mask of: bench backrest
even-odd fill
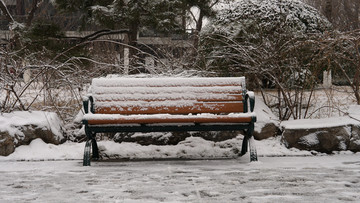
[[[245,85],[245,77],[205,78],[178,78],[165,78],[96,78],[92,80],[91,95],[94,100],[94,112],[102,114],[184,114],[211,113],[215,114],[228,113],[235,113],[244,112],[244,96],[246,92]]]

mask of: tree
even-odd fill
[[[360,28],[360,0],[302,0],[312,6],[313,6],[319,10],[322,14],[326,16],[329,21],[333,24],[334,28],[343,31],[348,31],[355,30]]]
[[[223,41],[232,40],[244,45],[248,45],[250,50],[251,45],[267,48],[270,50],[275,47],[282,47],[287,44],[289,40],[294,41],[297,39],[303,39],[310,35],[318,33],[323,33],[331,28],[331,24],[326,19],[320,15],[316,9],[298,1],[268,0],[241,0],[231,4],[219,12],[215,19],[214,17],[205,29],[202,36],[203,53],[206,53],[209,60],[206,66],[212,66],[212,68],[231,67],[241,68],[240,64],[234,64],[228,59],[218,57],[223,53],[230,51],[227,46],[223,46]],[[233,73],[226,70],[225,73]]]
[[[305,89],[314,89],[319,71],[316,66],[312,65],[312,60],[314,53],[311,41],[319,39],[317,37],[331,28],[331,24],[312,7],[299,1],[267,0],[241,0],[231,4],[219,12],[216,18],[212,19],[208,27],[204,30],[201,43],[204,65],[204,69],[215,71],[224,76],[239,75],[245,75],[251,80],[250,84],[254,87],[275,87],[278,91],[278,102],[276,106],[278,110],[278,115],[281,120],[291,118],[296,119],[306,117],[307,112],[303,110],[303,104],[309,105],[309,99],[304,96]]]
[[[36,11],[43,2],[44,1],[38,0],[33,0],[31,6],[27,15],[26,24],[25,22],[26,27],[30,27],[34,17]],[[0,9],[2,12],[6,17],[9,23],[9,27],[10,26],[17,24],[17,23],[7,8],[6,4],[1,0],[0,3]],[[25,1],[17,0],[17,14],[19,14],[23,13],[24,7],[24,2]],[[12,30],[14,29],[9,29]],[[24,25],[23,27],[25,27]]]
[[[195,22],[195,32],[194,47],[197,48],[198,46],[199,36],[198,36],[201,31],[203,24],[204,18],[208,18],[215,17],[216,13],[214,6],[215,6],[221,1],[219,0],[184,0],[185,10],[190,14],[191,18],[191,22]],[[194,7],[196,7],[198,11],[198,16],[197,16],[190,10]]]
[[[317,54],[315,59],[318,64],[322,64],[326,69],[331,70],[336,74],[338,78],[340,77],[344,78],[347,84],[351,89],[353,93],[358,104],[360,105],[360,30],[354,30],[354,31],[342,33],[343,32],[334,32],[327,36],[322,40],[315,41],[314,44],[317,47],[315,51]]]
[[[73,4],[73,0],[56,0],[59,9],[72,12],[79,11],[83,13],[84,19],[88,19],[101,25],[108,29],[128,29],[128,40],[130,47],[133,47],[130,51],[130,56],[134,55],[137,51],[134,47],[137,47],[137,36],[140,28],[148,29],[152,29],[156,32],[162,33],[177,32],[183,32],[181,24],[181,20],[178,20],[182,13],[183,3],[181,0],[167,1],[169,0],[157,0],[153,1],[143,0],[129,0],[127,1],[123,0],[113,1],[107,0],[103,1],[97,0],[87,0],[77,1]]]

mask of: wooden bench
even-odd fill
[[[256,119],[254,111],[255,100],[253,92],[247,91],[245,87],[245,77],[191,78],[128,78],[120,77],[118,78],[96,78],[92,80],[91,88],[89,95],[84,98],[84,106],[85,114],[83,118],[87,140],[85,147],[83,166],[90,165],[90,156],[92,147],[92,158],[96,159],[99,158],[98,147],[96,141],[96,133],[117,132],[163,132],[186,131],[222,131],[245,130],[245,134],[242,145],[241,155],[244,155],[248,150],[248,142],[254,140],[252,136]],[[250,144],[250,161],[257,161],[256,148]]]

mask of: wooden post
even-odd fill
[[[125,47],[127,48],[124,48],[124,74],[127,75],[129,74],[129,48]]]
[[[331,88],[332,84],[332,81],[331,70],[327,71],[324,71],[323,74],[323,87],[326,88]]]

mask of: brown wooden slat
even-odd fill
[[[96,107],[95,110],[96,113],[105,114],[178,114],[201,113],[216,113],[214,114],[223,113],[236,113],[243,112],[243,102],[224,102],[210,103],[200,102],[198,103],[193,103],[193,105],[179,107],[177,106],[155,106],[151,103],[139,106],[112,106]]]
[[[140,117],[131,119],[122,119],[100,120],[87,120],[90,125],[114,124],[147,124],[168,123],[247,123],[251,122],[252,118],[250,117],[232,117],[224,116],[218,115],[220,116],[209,118],[201,118],[203,117],[193,118],[183,118],[173,117],[175,118],[168,117],[164,119],[158,118],[151,118],[145,119]]]
[[[104,86],[100,85],[96,85],[96,87],[107,88],[111,87],[124,88],[141,87],[149,87],[153,88],[168,87],[212,87],[217,86],[221,87],[230,86],[241,86],[237,84],[217,84],[199,85],[171,85],[165,84],[155,85],[149,84],[128,86],[118,85],[114,84],[116,85],[110,85]]]

